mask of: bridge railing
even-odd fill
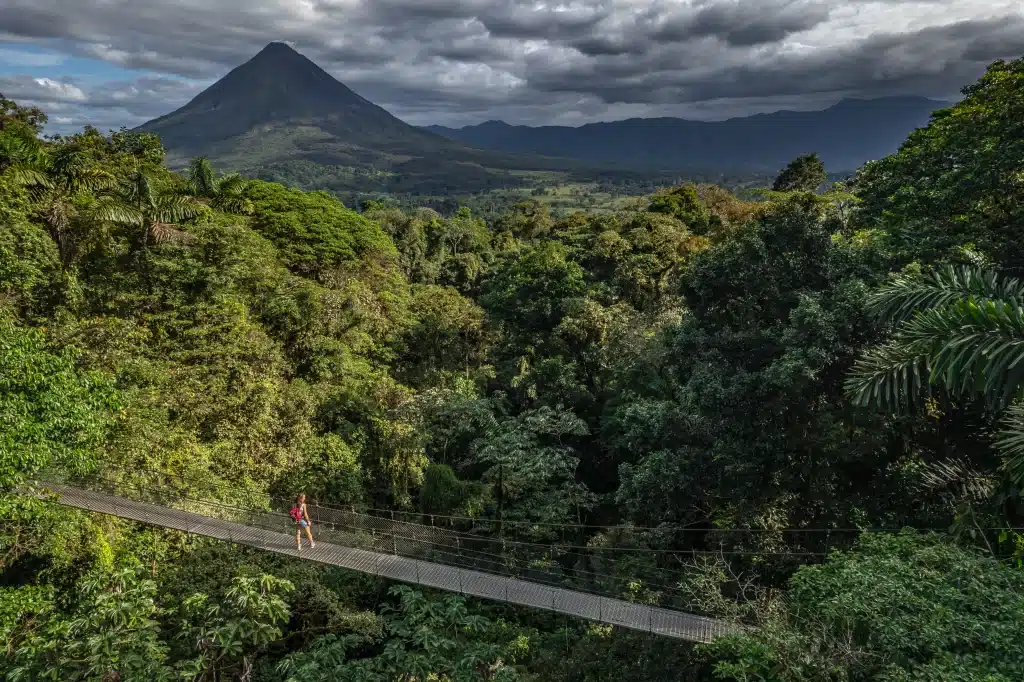
[[[576,592],[636,602],[636,578],[632,575],[615,575],[597,570],[583,550],[486,536],[437,525],[417,524],[407,520],[396,520],[340,507],[308,504],[315,540],[380,554],[387,554],[523,580],[540,585],[565,588]],[[140,477],[119,476],[107,473],[70,478],[52,474],[45,475],[42,480],[121,497],[265,530],[294,534],[297,526],[286,512],[292,501],[271,498],[265,495],[223,495],[235,499],[253,499],[253,505],[228,504],[208,494],[191,492],[170,474],[162,481],[140,482]],[[655,595],[659,598],[652,606],[691,610],[678,593],[676,576],[665,572],[643,581],[646,596]]]
[[[519,580],[475,568],[471,569],[335,544],[346,540],[331,529],[318,547],[303,558],[360,571],[381,577],[478,597],[552,611],[646,632],[704,643],[735,628],[731,624],[690,614],[530,581]],[[55,501],[68,506],[103,513],[285,554],[295,554],[291,534],[272,533],[256,525],[243,525],[242,521],[259,524],[269,518],[273,526],[280,515],[260,511],[253,517],[231,511],[234,521],[208,515],[224,511],[223,505],[204,506],[202,514],[136,500],[78,486],[45,483],[23,492],[45,497],[52,493],[60,496]]]

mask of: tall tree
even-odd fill
[[[168,241],[188,241],[188,233],[181,229],[178,223],[204,215],[209,210],[193,197],[177,195],[159,184],[150,171],[137,164],[135,168],[118,182],[112,189],[104,194],[93,210],[93,215],[100,219],[130,228],[134,249],[144,253],[151,243],[160,243]]]
[[[776,178],[771,188],[775,191],[814,191],[826,181],[827,174],[823,163],[816,153],[812,153],[798,157],[790,162],[780,173]]]
[[[963,89],[964,98],[952,107],[935,112],[929,125],[912,132],[897,153],[866,165],[857,174],[855,186],[862,203],[857,211],[857,221],[862,227],[884,230],[900,262],[950,260],[967,263],[986,259],[1015,276],[1024,275],[1024,178],[1021,171],[1024,147],[1024,57],[1010,62],[996,61],[979,80]]]
[[[188,195],[206,202],[216,209],[231,213],[248,214],[253,213],[253,203],[245,194],[250,182],[237,173],[218,176],[211,163],[207,157],[201,156],[193,159],[186,174]]]

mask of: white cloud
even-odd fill
[[[51,98],[58,101],[75,102],[85,102],[87,98],[86,94],[77,86],[67,82],[59,81],[48,78],[34,78],[33,82],[40,88],[44,98]]]

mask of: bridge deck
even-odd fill
[[[482,572],[393,555],[369,551],[317,541],[316,548],[297,551],[293,534],[283,533],[78,488],[47,483],[45,487],[60,496],[55,501],[63,505],[218,539],[316,562],[333,565],[382,577],[471,596],[548,610],[612,625],[695,642],[706,642],[732,629],[726,622],[694,615]]]

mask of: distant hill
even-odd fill
[[[197,154],[210,157],[220,168],[300,186],[346,192],[375,191],[445,195],[517,186],[553,176],[536,171],[557,171],[560,178],[629,177],[631,173],[773,173],[799,154],[817,150],[830,172],[851,169],[895,150],[911,130],[927,123],[929,114],[943,103],[906,97],[871,100],[846,100],[826,110],[814,112],[779,112],[713,123],[670,118],[636,119],[577,127],[524,127],[494,121],[459,129],[411,126],[359,95],[286,44],[274,42],[177,110],[141,125],[140,130],[157,133],[167,149],[169,166],[180,167]]]
[[[407,124],[359,95],[286,44],[275,42],[213,84],[180,109],[141,125],[139,130],[157,133],[168,151],[168,164],[181,167],[191,156],[206,155],[221,167],[273,179],[310,179],[310,184],[339,189],[370,187],[390,190],[441,193],[454,189],[481,189],[519,184],[519,178],[509,174],[508,169],[542,170],[572,168],[579,163],[471,149],[462,143]]]
[[[846,99],[823,111],[782,111],[714,122],[693,121],[677,118],[632,119],[574,127],[560,126],[527,127],[491,121],[458,129],[432,125],[425,129],[474,147],[499,151],[542,154],[576,159],[591,164],[610,164],[638,170],[685,170],[691,168],[718,168],[736,171],[773,172],[801,154],[817,151],[830,171],[852,171],[867,161],[895,152],[911,131],[928,123],[931,112],[951,104],[920,97],[888,97],[875,99]]]

